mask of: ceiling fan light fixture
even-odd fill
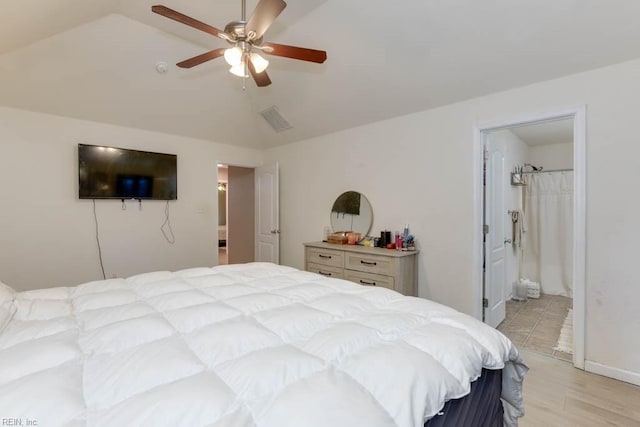
[[[251,53],[250,55],[250,59],[254,67],[256,73],[262,73],[268,67],[269,63],[269,61],[263,58],[263,57],[256,53]]]
[[[224,57],[227,63],[233,67],[238,65],[242,63],[243,50],[239,46],[235,46],[224,51]]]
[[[245,66],[244,62],[240,62],[240,63],[231,67],[229,71],[234,75],[236,76],[245,78],[249,75],[246,73]]]
[[[246,0],[241,0],[242,9],[241,20],[231,21],[221,30],[163,5],[155,5],[151,7],[152,12],[224,40],[229,43],[231,47],[214,49],[175,64],[181,68],[191,68],[203,63],[223,56],[230,67],[231,73],[244,79],[252,77],[258,87],[265,87],[271,85],[271,80],[266,70],[270,63],[263,57],[255,53],[254,49],[270,55],[310,62],[323,63],[328,58],[325,51],[272,43],[263,43],[263,36],[287,5],[285,0],[255,0],[257,4],[247,20],[246,13]],[[243,90],[246,84],[243,80]]]

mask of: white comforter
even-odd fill
[[[522,412],[521,382],[526,370],[511,342],[499,332],[468,316],[425,299],[406,297],[386,289],[372,288],[272,264],[257,263],[138,275],[134,277],[92,282],[75,287],[63,287],[18,293],[14,301],[18,311],[0,335],[0,418],[36,422],[38,426],[258,426],[262,427],[419,426],[439,412],[445,401],[466,395],[483,368],[503,369],[503,400],[508,423]]]

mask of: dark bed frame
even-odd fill
[[[503,427],[503,407],[500,399],[502,390],[502,370],[493,370],[483,369],[480,377],[471,384],[471,390],[469,394],[461,398],[448,401],[438,415],[425,422],[424,427]]]

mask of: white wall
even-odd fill
[[[264,161],[279,161],[281,169],[281,259],[284,264],[303,267],[303,241],[320,240],[322,227],[328,223],[329,210],[335,197],[345,190],[359,190],[371,200],[374,213],[374,232],[384,228],[396,229],[407,221],[419,242],[419,294],[470,313],[474,312],[472,273],[473,269],[473,151],[473,127],[478,124],[510,119],[579,104],[587,104],[587,209],[586,358],[590,361],[620,370],[640,381],[640,340],[636,331],[640,326],[640,288],[637,277],[637,238],[640,234],[640,222],[636,219],[640,206],[636,185],[640,180],[637,112],[640,108],[640,60],[521,88],[336,133],[268,150]]]
[[[153,270],[169,270],[217,264],[217,161],[223,161],[261,164],[262,154],[258,151],[176,136],[5,108],[0,108],[0,204],[0,280],[20,290],[75,284],[101,278],[94,228],[92,201],[78,199],[77,143],[85,143],[172,153],[178,155],[178,200],[170,202],[171,225],[175,234],[175,245],[169,245],[159,230],[164,221],[165,201],[143,201],[141,212],[137,202],[127,201],[127,211],[121,210],[121,201],[107,200],[96,201],[104,263],[107,276],[125,276]]]
[[[522,212],[522,197],[523,187],[511,185],[511,174],[515,166],[521,166],[525,163],[528,156],[530,147],[516,135],[508,129],[490,132],[490,137],[493,143],[502,145],[504,147],[505,159],[505,173],[502,178],[505,183],[505,210],[502,214],[505,226],[505,238],[513,240],[513,225],[511,217],[508,213],[509,210],[517,210]],[[511,244],[507,244],[505,255],[506,270],[505,289],[504,296],[509,297],[512,295],[513,283],[517,281],[520,275],[519,270],[521,254],[521,249]]]
[[[571,169],[573,168],[573,142],[564,142],[556,144],[534,146],[530,147],[527,162],[536,166],[543,166],[544,170]]]

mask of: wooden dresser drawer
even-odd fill
[[[372,286],[388,288],[406,295],[417,296],[417,257],[418,251],[407,252],[351,245],[330,244],[325,242],[310,242],[305,244],[305,270],[334,278],[345,279],[366,286]]]
[[[344,266],[344,252],[336,250],[327,249],[311,248],[307,248],[307,262],[310,263],[341,268],[345,267]]]
[[[394,278],[389,276],[382,275],[344,269],[345,279],[362,285],[369,286],[373,286],[382,287],[390,289],[395,290],[394,285]]]
[[[396,267],[395,258],[386,257],[384,256],[364,254],[352,253],[346,253],[345,268],[353,270],[386,275],[393,276],[396,274]]]
[[[343,273],[344,271],[342,268],[334,267],[312,263],[308,263],[306,270],[315,273],[328,277],[343,279],[344,277]]]

